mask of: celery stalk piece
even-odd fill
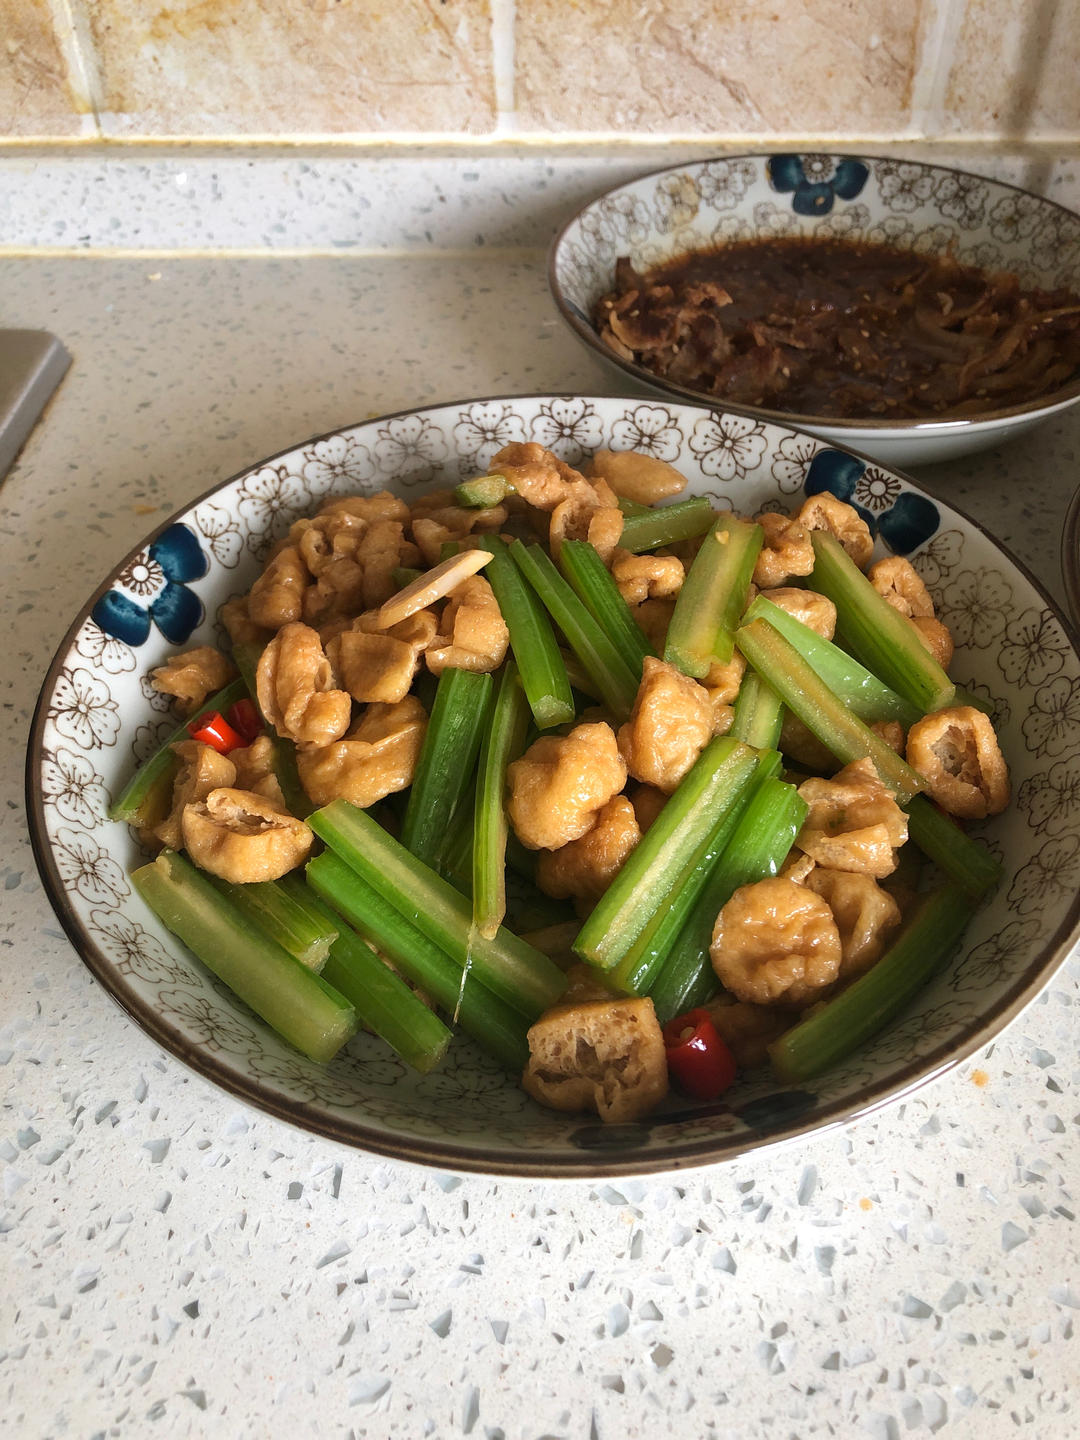
[[[402,589],[420,579],[424,572],[418,568],[405,566],[397,566],[392,570],[391,575],[392,582],[398,590]]]
[[[619,543],[621,547],[633,553],[639,553],[696,537],[710,529],[717,515],[709,500],[701,496],[664,506],[652,508],[646,507],[643,514],[636,511],[624,512],[624,521]]]
[[[757,754],[735,739],[721,737],[711,740],[630,855],[582,927],[573,948],[587,962],[606,972],[619,964],[642,936],[655,927],[694,866],[700,849],[715,825],[718,807],[727,803],[727,797],[747,784],[757,763]]]
[[[463,508],[483,509],[494,507],[516,492],[514,487],[502,474],[492,473],[487,475],[472,478],[459,484],[454,491],[455,502]]]
[[[272,745],[272,763],[287,809],[297,818],[306,819],[313,806],[300,780],[296,759],[296,747],[292,740],[277,735],[263,713],[257,694],[257,666],[264,647],[256,643],[241,642],[233,645],[233,658],[247,687],[247,693],[262,718]]]
[[[275,940],[305,967],[317,973],[322,973],[327,956],[338,932],[333,923],[328,922],[324,907],[316,907],[308,889],[301,880],[296,889],[289,882],[293,877],[283,876],[279,880],[238,884],[211,877],[211,883],[234,904],[249,921]]]
[[[809,1017],[790,1029],[769,1047],[773,1067],[780,1079],[788,1083],[798,1083],[822,1073],[844,1059],[891,1020],[910,1002],[954,951],[975,909],[975,902],[955,886],[945,886],[924,896],[915,914],[875,965]]]
[[[909,825],[909,838],[947,877],[972,898],[978,899],[1000,882],[1003,870],[1001,863],[985,846],[965,833],[950,817],[943,813],[923,794],[913,798],[906,807]]]
[[[668,630],[663,658],[694,678],[703,679],[713,663],[727,664],[734,652],[734,631],[745,607],[756,560],[763,542],[763,528],[727,513],[717,516],[692,563],[679,594]]]
[[[132,872],[134,889],[159,918],[217,976],[284,1039],[313,1060],[327,1063],[357,1030],[355,1008],[319,976],[311,972],[272,939],[250,923],[215,886],[180,854],[166,850],[150,863]]]
[[[837,633],[841,641],[866,667],[923,714],[952,705],[956,688],[943,669],[926,649],[913,626],[879,594],[832,534],[814,530],[811,535],[816,561],[808,584],[832,600],[837,609]]]
[[[210,697],[199,710],[179,724],[158,749],[136,772],[109,808],[108,815],[110,819],[140,825],[157,789],[164,784],[162,777],[172,770],[176,758],[171,747],[175,744],[191,738],[188,728],[189,723],[198,716],[212,710],[223,711],[248,694],[243,678],[238,678]]]
[[[598,686],[588,674],[576,656],[568,651],[560,651],[569,681],[573,689],[590,698],[599,702],[602,698]]]
[[[779,745],[783,715],[783,705],[773,690],[752,670],[748,669],[744,675],[735,701],[732,725],[727,733],[756,749],[773,750]]]
[[[307,882],[323,900],[394,964],[401,974],[424,990],[447,1014],[456,1010],[460,1027],[510,1070],[520,1073],[528,1057],[527,1020],[486,989],[474,975],[462,989],[462,965],[428,938],[334,853],[328,850],[307,863]]]
[[[471,790],[482,739],[488,722],[493,688],[492,675],[448,667],[440,677],[401,828],[401,844],[427,865],[435,866],[455,813],[467,793]]]
[[[563,542],[560,550],[559,567],[567,581],[598,624],[605,632],[640,683],[643,658],[656,654],[634,617],[611,574],[595,548],[588,541],[568,540]]]
[[[438,874],[419,861],[364,812],[340,799],[312,814],[309,823],[316,834],[411,923],[492,991],[531,1020],[555,1002],[565,987],[564,977],[549,960],[502,927],[493,941],[483,938],[472,925],[472,904]]]
[[[466,897],[472,898],[472,874],[475,814],[475,793],[464,796],[461,804],[453,815],[450,826],[440,847],[434,868],[448,881]]]
[[[473,922],[486,940],[494,940],[506,914],[506,886],[505,875],[508,826],[505,803],[507,765],[521,754],[528,726],[529,707],[512,658],[505,662],[480,758],[476,789],[472,869]]]
[[[566,638],[570,646],[600,691],[604,702],[618,719],[625,720],[632,709],[639,683],[633,671],[561,574],[542,547],[534,544],[527,547],[518,539],[510,547],[511,556]]]
[[[993,717],[993,707],[987,700],[961,685],[956,685],[954,697],[952,703],[956,706],[967,706],[975,709],[991,718]]]
[[[766,621],[758,619],[738,629],[736,641],[744,656],[785,704],[839,760],[846,764],[869,756],[883,782],[902,805],[925,788],[925,780],[838,699],[790,643]]]
[[[301,878],[295,876],[298,888],[306,893],[306,903],[335,937],[322,972],[323,978],[353,1005],[360,1023],[387,1043],[403,1061],[421,1073],[428,1073],[440,1062],[452,1038],[452,1031],[355,930]]]
[[[485,572],[510,633],[510,643],[527,699],[538,727],[543,730],[566,723],[574,718],[575,708],[570,684],[548,613],[511,559],[508,546],[499,537],[484,535],[478,543],[494,557]]]
[[[606,973],[605,982],[621,992],[639,995],[648,994],[704,888],[708,885],[712,873],[736,831],[742,814],[750,800],[759,776],[778,771],[782,762],[779,754],[773,750],[769,756],[745,769],[736,783],[714,801],[710,825],[678,882],[672,886],[667,905],[660,908],[653,919],[614,968]]]
[[[619,496],[617,500],[618,507],[624,516],[651,514],[651,506],[637,502],[623,496]]]
[[[743,618],[745,623],[757,619],[765,620],[788,640],[835,695],[856,715],[868,725],[884,721],[898,721],[906,730],[921,717],[922,712],[885,684],[847,653],[761,594],[749,606]]]
[[[656,1013],[662,1024],[690,1008],[690,997],[701,989],[709,989],[711,970],[710,946],[717,915],[739,887],[777,874],[790,850],[809,810],[793,786],[765,772],[741,815],[735,831],[720,860],[709,877],[668,956],[651,992]]]

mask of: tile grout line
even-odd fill
[[[90,139],[104,140],[101,117],[104,106],[104,92],[98,59],[89,25],[89,21],[81,0],[45,0],[52,16],[56,40],[66,63],[66,68],[77,100],[84,104],[91,118],[95,133]]]
[[[911,139],[923,139],[931,143],[939,141],[944,123],[945,98],[956,52],[957,43],[965,12],[965,0],[936,0],[931,19],[925,28],[917,66],[912,79],[909,133]]]
[[[496,116],[494,135],[499,138],[516,135],[515,44],[516,0],[491,0],[492,55]]]

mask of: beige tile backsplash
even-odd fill
[[[593,0],[87,0],[0,0],[0,140],[297,140],[545,139],[702,137],[720,142],[748,139],[1080,139],[1080,0]]]

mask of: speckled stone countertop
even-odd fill
[[[513,1440],[728,1436],[796,1440],[828,1436],[1075,1434],[1078,1309],[1078,965],[1074,959],[993,1047],[908,1100],[852,1127],[709,1171],[611,1185],[498,1183],[400,1167],[305,1136],[238,1104],[161,1052],[95,985],[64,937],[36,878],[21,808],[23,745],[39,682],[69,619],[111,564],[175,507],[260,456],[338,424],[428,401],[523,390],[611,390],[611,381],[559,326],[547,297],[541,251],[511,255],[311,258],[8,258],[2,263],[4,324],[54,329],[76,363],[0,493],[0,586],[9,647],[3,673],[0,1027],[3,1305],[0,1309],[0,1430],[15,1437],[200,1435],[469,1436]],[[975,514],[1060,592],[1057,552],[1064,510],[1077,475],[1080,417],[1075,411],[1012,447],[921,474],[921,481]]]

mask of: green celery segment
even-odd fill
[[[608,972],[621,963],[641,937],[656,927],[686,880],[716,823],[718,809],[747,784],[759,759],[753,750],[728,736],[711,740],[630,855],[583,925],[573,948],[586,962]]]
[[[847,1057],[902,1011],[952,955],[974,911],[975,902],[960,889],[949,884],[924,896],[912,918],[873,967],[769,1046],[774,1071],[783,1082],[796,1084],[819,1075]]]
[[[869,756],[882,781],[901,804],[926,787],[923,779],[876,734],[838,699],[788,640],[764,620],[758,619],[740,628],[735,639],[744,656],[782,701],[841,762],[847,764]]]
[[[611,574],[593,545],[586,541],[566,539],[560,549],[559,568],[579,598],[605,632],[639,682],[644,658],[656,654],[634,617]]]
[[[924,794],[913,798],[907,806],[909,838],[956,885],[973,898],[980,898],[999,883],[1003,872],[1002,864],[981,842],[967,835],[955,821],[941,811]]]
[[[748,668],[743,677],[734,705],[734,715],[728,734],[759,750],[774,750],[779,746],[783,717],[783,706],[778,696],[754,670]]]
[[[668,901],[619,962],[606,976],[607,983],[619,991],[637,995],[648,994],[664,966],[671,950],[732,838],[759,782],[769,775],[777,775],[783,766],[779,753],[772,749],[744,768],[726,792],[715,799],[711,826],[694,853],[689,865],[671,891]]]
[[[488,724],[493,688],[492,675],[447,667],[440,677],[401,828],[401,844],[425,864],[438,868],[439,857],[464,796],[471,792],[480,748]]]
[[[255,926],[184,857],[166,849],[152,862],[133,871],[131,878],[136,891],[155,914],[218,977],[285,1040],[313,1060],[327,1063],[358,1029],[354,1007],[318,975],[308,969],[259,928]]]
[[[300,876],[295,876],[298,886],[307,892],[308,902],[335,935],[322,976],[354,1006],[360,1024],[386,1042],[404,1062],[421,1073],[428,1073],[439,1064],[452,1038],[452,1032],[396,971],[386,964],[367,939],[362,936]]]
[[[303,881],[292,873],[277,880],[237,884],[210,876],[211,881],[252,923],[260,928],[309,969],[321,974],[333,942],[337,937],[337,930],[327,916],[324,908],[316,905]]]
[[[528,1059],[527,1021],[519,1012],[496,997],[473,974],[463,986],[461,964],[433,942],[332,851],[326,851],[307,863],[308,884],[341,916],[395,965],[402,975],[425,991],[444,1012],[456,1015],[461,1028],[511,1071],[520,1073]]]
[[[809,810],[794,786],[780,780],[774,772],[762,775],[731,839],[675,941],[651,992],[656,1013],[662,1024],[691,1008],[694,995],[711,993],[715,986],[709,952],[717,915],[739,887],[777,874],[791,849]]]
[[[363,811],[343,800],[338,800],[315,812],[308,821],[317,835],[411,923],[498,996],[531,1020],[556,1001],[566,985],[562,973],[544,956],[502,927],[492,941],[481,936],[472,923],[472,903],[437,873],[419,861]]]
[[[716,515],[708,498],[696,497],[668,505],[624,513],[623,529],[619,541],[620,547],[634,553],[640,553],[694,538],[705,533],[713,525]]]
[[[510,547],[511,556],[548,611],[600,692],[604,702],[617,719],[626,720],[633,706],[639,684],[633,671],[611,640],[560,573],[546,551],[538,544],[526,546],[518,539]]]
[[[166,783],[164,778],[170,775],[175,767],[176,757],[171,747],[175,744],[190,739],[189,724],[199,716],[212,711],[223,712],[248,693],[243,678],[237,678],[211,697],[190,717],[179,724],[158,749],[137,771],[108,810],[109,819],[140,825],[145,822],[155,797],[160,797]]]
[[[838,538],[826,532],[814,530],[811,535],[816,561],[808,582],[812,588],[829,597],[837,607],[837,635],[842,644],[873,673],[924,715],[953,704],[955,685],[924,645],[910,621],[887,602],[846,553]]]
[[[689,569],[675,605],[665,642],[664,659],[694,678],[704,679],[713,663],[728,664],[734,652],[734,631],[744,610],[755,564],[763,542],[763,528],[726,512],[716,517]]]
[[[479,540],[480,546],[494,557],[485,569],[485,576],[491,585],[510,635],[510,644],[536,725],[542,730],[566,723],[574,719],[575,707],[569,679],[548,613],[511,558],[507,544],[499,536],[484,535]]]
[[[497,473],[493,473],[486,475],[472,478],[459,484],[454,491],[455,502],[463,508],[476,509],[486,509],[501,504],[503,500],[516,493],[514,486],[503,476]]]
[[[472,857],[473,920],[481,935],[488,940],[494,939],[506,913],[506,856],[508,825],[505,803],[507,766],[522,753],[529,720],[529,708],[513,658],[508,658],[502,669],[490,724],[484,739],[477,776]]]
[[[886,685],[851,656],[769,599],[765,593],[755,598],[745,613],[744,622],[763,619],[788,640],[839,700],[868,725],[879,722],[898,721],[906,730],[920,718],[922,712]]]

